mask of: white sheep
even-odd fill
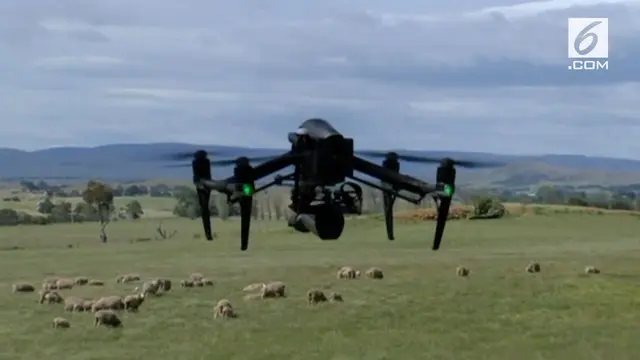
[[[12,291],[15,293],[21,292],[23,293],[30,292],[34,292],[36,288],[32,285],[27,283],[16,283],[12,285]]]
[[[378,268],[374,267],[372,267],[365,272],[366,276],[372,279],[376,279],[380,280],[384,278],[384,275],[382,270]]]
[[[125,296],[123,301],[125,310],[132,312],[137,312],[144,301],[145,299],[145,294],[146,293],[142,292],[141,293],[134,295],[129,295]]]
[[[314,305],[319,303],[328,301],[327,297],[326,296],[321,290],[316,289],[312,289],[307,292],[308,303],[311,305]]]
[[[102,310],[124,310],[125,306],[122,297],[118,296],[107,296],[99,299],[92,304],[91,312],[94,312]]]
[[[52,327],[55,328],[59,328],[63,329],[70,328],[70,324],[69,320],[66,319],[61,317],[55,317],[52,322]]]
[[[94,317],[95,317],[94,326],[97,327],[102,325],[103,326],[115,328],[122,326],[122,322],[117,314],[112,310],[99,310],[95,312]]]

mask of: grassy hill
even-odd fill
[[[141,181],[150,179],[187,180],[191,177],[188,168],[175,168],[165,167],[169,163],[158,160],[161,155],[203,148],[210,152],[218,152],[232,158],[242,155],[251,156],[261,156],[277,154],[285,150],[236,147],[211,146],[171,143],[157,143],[155,144],[130,144],[108,145],[90,148],[69,147],[47,149],[29,152],[13,149],[0,149],[0,179],[7,181],[25,178],[34,179],[56,179],[64,182],[83,181],[90,178],[98,178],[110,181]],[[432,151],[404,151],[413,155],[425,155],[437,157],[447,156],[475,160],[495,161],[507,164],[504,168],[485,170],[459,170],[460,184],[492,185],[510,187],[530,186],[542,183],[622,185],[640,183],[640,161],[636,160],[564,155],[518,156],[483,153],[475,153]],[[429,181],[435,177],[435,166],[402,164],[403,171]],[[232,167],[215,169],[215,176],[222,177],[230,175]]]

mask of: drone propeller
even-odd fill
[[[370,151],[359,151],[358,153],[368,157],[377,158],[393,159],[406,162],[428,164],[432,163],[437,164],[443,164],[445,163],[466,168],[488,168],[501,166],[501,164],[488,162],[461,160],[456,160],[449,158],[441,158],[404,154],[400,154],[396,152]]]
[[[214,166],[225,166],[236,165],[238,161],[238,159],[226,159],[224,160],[219,160],[211,161],[211,165]],[[272,159],[276,157],[277,156],[262,156],[258,157],[251,157],[247,158],[248,161],[253,162],[258,162],[267,161]]]
[[[171,161],[183,161],[190,160],[197,157],[204,155],[205,157],[209,155],[224,155],[224,152],[216,151],[208,152],[204,150],[200,149],[193,151],[184,151],[173,153],[161,155],[157,158],[158,160]]]
[[[238,161],[237,157],[236,159],[229,159],[209,161],[211,166],[219,167],[223,167],[227,166],[236,165]],[[272,159],[277,156],[262,156],[260,157],[251,157],[246,159],[251,162],[258,162],[267,161]],[[182,168],[191,167],[191,164],[182,163],[178,164],[168,164],[163,167],[178,168]]]

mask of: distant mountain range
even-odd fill
[[[31,179],[57,179],[61,182],[73,182],[96,178],[108,181],[137,181],[154,179],[190,181],[191,176],[189,167],[182,168],[168,167],[171,162],[160,160],[162,155],[204,149],[211,153],[219,153],[229,156],[210,156],[214,158],[233,158],[239,156],[266,156],[280,153],[285,150],[218,146],[203,146],[175,143],[154,143],[150,144],[116,144],[88,148],[74,147],[54,148],[34,151],[0,148],[0,179],[6,180]],[[434,151],[395,151],[417,155],[500,162],[507,165],[493,169],[459,170],[459,183],[483,186],[525,187],[545,183],[552,183],[572,185],[623,185],[640,183],[640,161],[636,160],[568,155],[519,156],[481,153]],[[429,181],[435,177],[435,166],[402,163],[402,171]],[[232,166],[213,170],[216,177],[225,177],[231,174]],[[369,159],[377,163],[381,161]]]

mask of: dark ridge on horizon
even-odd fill
[[[147,143],[120,143],[102,144],[90,146],[61,146],[42,148],[30,150],[6,147],[0,147],[0,151],[11,151],[23,153],[36,153],[52,151],[71,150],[94,150],[115,148],[122,147],[147,147],[151,146],[170,147],[201,148],[211,148],[221,150],[229,150],[230,154],[241,153],[243,150],[252,152],[259,151],[275,152],[288,151],[283,147],[260,147],[221,145],[211,144],[196,144],[180,142],[151,142]],[[526,158],[565,157],[606,160],[623,161],[640,162],[640,159],[635,159],[622,157],[602,156],[578,154],[531,153],[521,153],[513,154],[496,153],[480,151],[438,150],[411,149],[399,148],[389,148],[382,151],[407,152],[421,154],[460,154],[477,156],[482,155],[503,157]],[[360,151],[366,151],[372,149],[360,149]]]
[[[274,148],[257,148],[164,142],[166,143],[108,144],[90,147],[71,146],[32,150],[23,150],[8,148],[0,148],[0,179],[7,179],[84,179],[97,178],[123,181],[137,179],[190,179],[189,170],[164,167],[169,163],[158,160],[161,155],[203,149],[224,154],[216,158],[232,158],[243,155],[250,156],[260,156],[277,154],[287,150]],[[390,149],[415,155],[423,155],[435,157],[452,157],[457,158],[505,163],[505,167],[488,170],[459,170],[461,182],[489,184],[499,184],[503,186],[527,186],[545,182],[593,184],[608,183],[640,183],[640,160],[578,155],[549,154],[539,155],[513,155],[476,152],[433,150],[412,150]],[[401,171],[430,181],[435,177],[435,166],[404,163]],[[225,177],[231,175],[232,167],[214,169],[215,177]]]

